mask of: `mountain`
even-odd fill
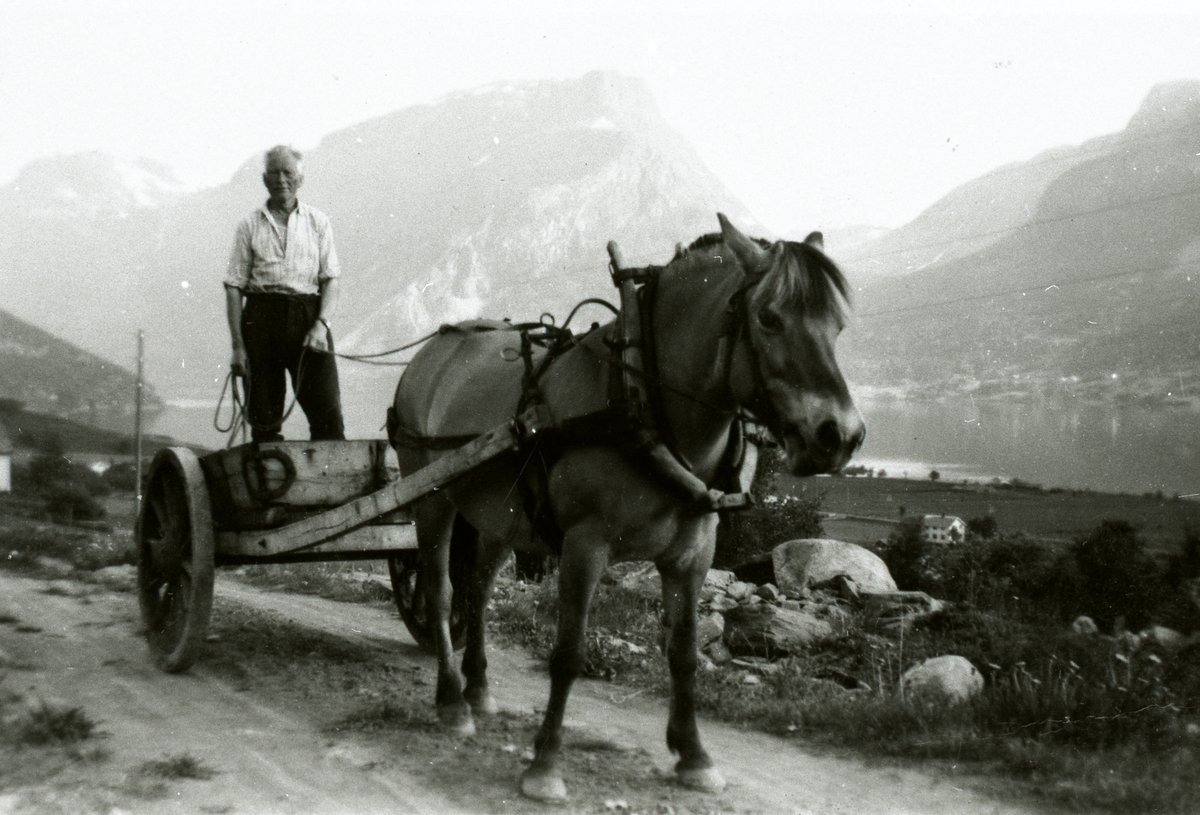
[[[607,273],[606,242],[617,239],[628,263],[666,262],[678,243],[718,229],[715,213],[721,210],[751,234],[763,229],[704,166],[690,146],[664,122],[643,82],[605,71],[575,79],[492,85],[406,109],[332,133],[305,154],[306,181],[300,197],[330,215],[344,274],[336,326],[339,351],[371,352],[392,348],[421,336],[443,322],[481,315],[528,320],[548,311],[563,319],[572,305],[589,296],[616,297]],[[254,156],[222,187],[176,194],[168,174],[146,167],[155,195],[133,196],[119,172],[92,157],[66,157],[30,169],[0,193],[0,280],[13,299],[4,304],[20,317],[110,359],[129,360],[137,327],[146,328],[146,374],[166,399],[216,398],[227,369],[229,350],[221,282],[237,219],[264,201],[260,156]],[[377,430],[400,370],[342,363],[343,392],[351,431]]]
[[[95,355],[63,341],[0,310],[0,400],[10,411],[22,406],[30,412],[81,422],[127,435],[134,430],[134,405],[136,390],[136,376]],[[149,387],[143,387],[143,412],[148,419],[161,408],[161,401]]]
[[[953,392],[1005,397],[1051,395],[1104,400],[1200,401],[1200,81],[1184,81],[1155,87],[1123,131],[998,169],[951,192],[909,224],[841,259],[857,289],[857,319],[843,346],[844,366],[851,381],[897,394],[935,396]]]
[[[113,158],[97,151],[36,161],[26,166],[7,189],[3,200],[9,213],[65,224],[82,218],[90,220],[125,219],[134,211],[159,208],[180,200],[191,190],[162,165],[144,158],[131,160]]]

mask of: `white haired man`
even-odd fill
[[[266,152],[262,179],[270,196],[264,205],[240,221],[225,279],[227,314],[233,349],[231,370],[247,379],[247,412],[254,441],[280,440],[286,392],[285,372],[290,375],[296,399],[308,418],[311,439],[344,439],[344,428],[330,323],[337,304],[340,271],[329,217],[295,197],[304,179],[302,154],[289,146],[277,146]]]

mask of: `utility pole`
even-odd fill
[[[142,502],[142,418],[143,384],[144,336],[144,331],[139,328],[137,336],[137,368],[135,412],[135,503],[136,518],[140,518],[140,513]]]

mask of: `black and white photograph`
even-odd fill
[[[575,813],[591,815],[1166,815],[1200,810],[1200,7],[1180,0],[919,0],[631,2],[299,0],[10,0],[0,17],[0,815]]]

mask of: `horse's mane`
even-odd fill
[[[753,297],[752,305],[759,306],[765,298],[775,301],[779,300],[800,308],[820,313],[833,313],[844,320],[844,308],[851,300],[849,283],[840,269],[823,251],[807,243],[794,241],[785,241],[784,246],[795,263],[783,263],[783,274],[771,275],[773,286],[758,287]],[[701,235],[685,248],[679,246],[671,263],[688,258],[692,253],[724,243],[723,235],[718,232]],[[765,249],[771,249],[772,243],[762,238],[750,238]]]

